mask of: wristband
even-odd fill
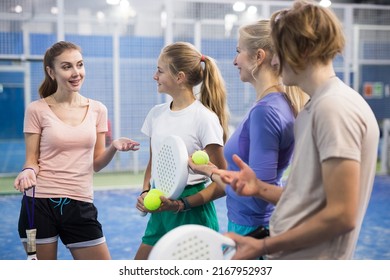
[[[183,197],[179,199],[183,202],[184,206],[184,209],[181,211],[187,211],[191,210],[191,206],[188,201],[186,197]]]
[[[141,196],[142,196],[142,194],[149,192],[149,188],[148,190],[144,190],[138,195]]]
[[[174,213],[176,214],[182,211],[181,210],[180,208],[181,208],[180,204],[178,200],[175,200],[176,203],[177,201],[178,208]]]
[[[26,170],[33,170],[35,174],[36,175],[37,175],[35,169],[34,169],[30,167],[25,167],[27,168],[24,168],[20,171],[22,172]]]
[[[267,237],[266,236],[263,240],[264,255],[268,255],[269,253],[266,245],[266,241]]]

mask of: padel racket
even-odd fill
[[[152,187],[161,190],[164,194],[164,196],[170,199],[177,199],[182,193],[187,183],[189,173],[188,168],[188,152],[185,143],[179,136],[172,135],[164,138],[160,148],[154,156],[153,165],[152,163],[153,176]],[[142,212],[141,215],[146,215],[146,212]]]
[[[27,248],[27,260],[37,260],[36,249],[36,236],[37,230],[34,226],[34,219],[35,199],[35,186],[33,186],[32,207],[31,212],[30,214],[28,199],[25,191],[24,194],[23,198],[24,200],[27,213],[29,225],[30,229],[26,229],[27,243],[26,250]]]
[[[36,249],[36,234],[37,230],[35,228],[33,229],[28,229],[26,230],[27,240],[27,260],[37,260]]]
[[[260,226],[251,232],[245,235],[246,236],[252,237],[257,239],[261,239],[265,238],[269,236],[269,229],[263,226]]]
[[[151,252],[148,259],[151,260],[222,260],[231,259],[236,251],[235,242],[231,239],[205,226],[193,224],[186,224],[173,229],[167,233],[156,243]]]

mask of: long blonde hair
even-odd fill
[[[218,67],[214,59],[208,56],[202,55],[192,44],[185,42],[176,42],[165,47],[161,52],[160,57],[167,61],[169,66],[169,70],[172,75],[177,75],[180,71],[186,74],[188,86],[193,88],[201,83],[200,94],[200,102],[207,108],[216,113],[224,132],[223,140],[226,142],[228,135],[228,129],[229,115],[227,107],[225,83]]]
[[[258,50],[262,49],[266,52],[266,57],[263,64],[267,69],[273,73],[275,77],[280,77],[279,67],[275,67],[271,65],[272,58],[275,53],[274,48],[272,41],[271,34],[271,26],[269,20],[258,20],[260,21],[240,27],[239,32],[240,38],[243,43],[248,51],[250,55],[256,56]],[[284,86],[285,94],[291,106],[295,116],[299,113],[308,100],[308,95],[304,92],[297,86]],[[252,72],[252,77],[258,68],[258,67],[257,63]]]

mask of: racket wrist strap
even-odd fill
[[[176,202],[178,208],[177,209],[174,213],[176,214],[182,211],[184,208],[184,203],[182,207],[180,201],[182,200],[176,200],[173,202]],[[182,208],[183,206],[183,209]]]
[[[34,168],[30,167],[25,167],[27,168],[24,168],[20,171],[22,172],[26,170],[30,170],[34,171],[35,175],[37,175],[37,173]]]
[[[145,190],[144,190],[138,195],[141,196],[145,193],[149,192],[149,189]]]

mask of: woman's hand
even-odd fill
[[[116,150],[121,151],[131,151],[129,150],[135,151],[139,150],[139,145],[141,144],[137,142],[132,140],[132,139],[124,137],[122,137],[115,140],[113,140],[112,144],[115,148]]]
[[[233,155],[233,159],[236,164],[240,169],[240,171],[233,171],[218,169],[214,169],[212,173],[219,175],[223,182],[227,184],[231,185],[232,189],[238,194],[244,196],[257,196],[259,193],[258,180],[254,171],[237,155]]]
[[[163,196],[160,197],[160,198],[162,202],[161,205],[157,211],[166,211],[179,212],[185,207],[182,207],[182,203],[178,200],[175,200],[169,199]]]
[[[148,192],[146,192],[138,196],[136,206],[137,209],[143,212],[147,212],[151,213],[156,212],[171,211],[175,212],[179,211],[183,208],[181,204],[178,200],[172,200],[167,198],[163,196],[160,196],[161,202],[161,206],[157,209],[152,211],[147,209],[144,205],[144,198],[146,197],[147,193]]]
[[[30,168],[26,168],[28,169],[25,169],[19,173],[14,182],[14,188],[19,191],[22,192],[23,192],[35,186],[36,184],[36,174],[34,170]]]
[[[205,175],[205,176],[210,177],[210,176],[213,170],[217,168],[217,166],[210,162],[206,164],[201,164],[199,165],[194,163],[192,159],[192,155],[191,155],[188,160],[188,164],[194,173]]]

